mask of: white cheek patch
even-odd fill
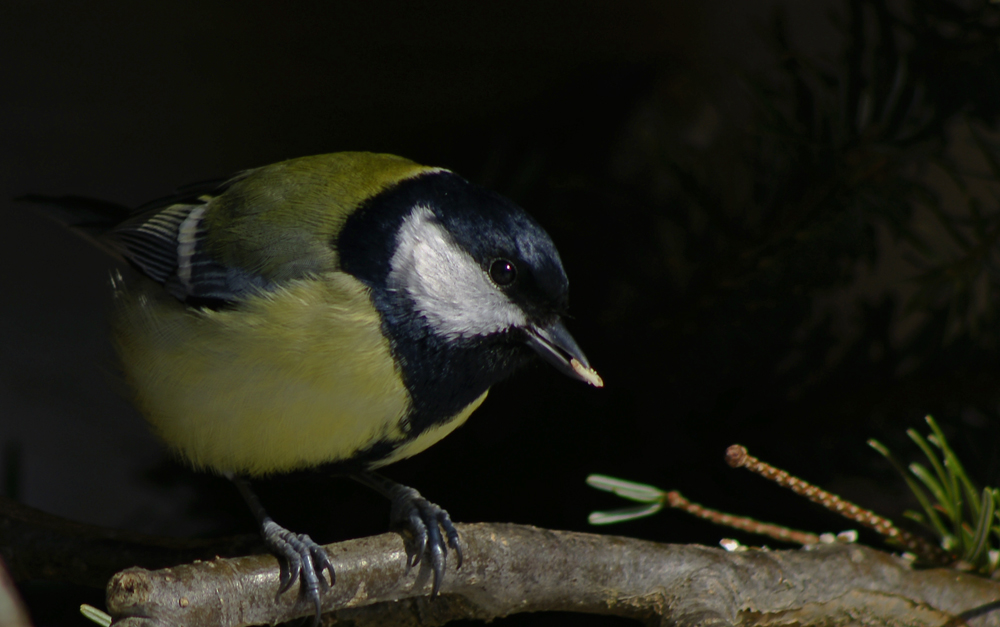
[[[495,286],[477,262],[456,244],[452,237],[435,219],[432,210],[418,205],[405,220],[397,239],[397,247],[390,263],[391,267],[388,279],[388,288],[405,292],[414,303],[417,311],[424,316],[439,335],[454,338],[489,335],[513,327],[526,325],[527,319],[523,312]]]

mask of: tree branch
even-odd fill
[[[403,540],[397,534],[386,534],[326,546],[337,572],[336,584],[324,594],[325,620],[350,621],[357,625],[440,625],[460,617],[488,620],[519,612],[566,611],[620,615],[652,624],[691,625],[828,625],[848,622],[864,625],[1000,625],[1000,583],[947,569],[914,570],[903,560],[861,545],[828,545],[808,550],[730,552],[701,546],[667,545],[620,537],[556,531],[509,524],[459,525],[466,562],[458,572],[450,562],[439,598],[429,599],[430,577],[425,565],[407,570]],[[271,624],[310,614],[312,606],[298,598],[298,588],[276,597],[279,574],[277,559],[263,555],[233,559],[219,559],[156,571],[133,568],[117,574],[108,585],[108,606],[121,627],[143,627]]]
[[[408,570],[402,537],[392,533],[327,546],[338,580],[323,596],[327,622],[351,620],[355,625],[439,625],[458,618],[491,619],[519,612],[557,610],[620,615],[653,624],[696,625],[828,625],[848,622],[861,625],[1000,625],[1000,583],[947,569],[914,570],[905,561],[860,545],[827,545],[810,550],[728,552],[700,546],[667,545],[619,537],[555,531],[505,524],[459,525],[466,561],[459,572],[450,563],[439,598],[429,599],[430,577],[423,565]],[[210,541],[159,538],[83,525],[0,499],[0,553],[17,580],[45,578],[102,585],[123,565],[140,563],[152,568],[198,558],[211,560],[154,571],[132,568],[115,575],[108,586],[108,606],[123,627],[246,625],[281,622],[312,613],[310,604],[299,601],[297,587],[277,597],[279,562],[269,554],[225,560],[213,556],[260,550],[259,540],[251,537]]]

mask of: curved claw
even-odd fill
[[[422,497],[419,492],[412,488],[396,484],[389,495],[392,501],[391,518],[393,525],[405,527],[412,534],[413,550],[412,558],[408,559],[410,567],[418,565],[423,556],[427,557],[433,576],[431,596],[436,596],[439,592],[446,565],[448,547],[456,552],[457,567],[461,567],[463,558],[458,534],[446,510]]]
[[[445,530],[448,544],[456,554],[456,568],[461,568],[463,561],[463,555],[457,531],[451,522],[450,517],[445,521],[439,521],[439,522]],[[445,515],[447,518],[447,514],[445,511]]]
[[[263,539],[268,546],[279,558],[281,565],[278,594],[282,594],[292,587],[301,578],[300,593],[311,601],[315,608],[314,627],[319,625],[321,613],[321,594],[335,582],[334,570],[325,550],[307,535],[293,533],[268,519],[262,525]],[[329,585],[323,575],[324,570],[329,572],[330,578]]]
[[[418,509],[415,507],[410,510],[406,520],[406,526],[413,536],[413,552],[409,566],[412,567],[419,565],[422,556],[427,548],[428,535],[427,526],[421,517]],[[396,525],[400,525],[402,521],[398,520],[395,504],[394,502],[391,517],[391,524]]]

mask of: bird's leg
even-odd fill
[[[413,537],[414,549],[408,565],[412,567],[419,563],[422,556],[426,554],[433,572],[433,580],[431,596],[436,596],[440,588],[446,562],[447,549],[450,545],[456,555],[457,567],[461,567],[463,557],[457,532],[448,514],[444,509],[422,497],[418,491],[410,487],[397,483],[371,471],[366,471],[350,475],[353,479],[377,491],[391,501],[391,524],[409,529]]]
[[[258,521],[263,539],[267,546],[278,556],[281,567],[279,594],[288,590],[302,576],[301,593],[315,605],[314,627],[319,625],[321,613],[321,593],[329,587],[322,571],[327,570],[330,575],[330,586],[335,580],[335,573],[326,551],[306,534],[296,534],[280,526],[270,518],[246,479],[229,474],[227,476],[236,486]]]

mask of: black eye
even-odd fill
[[[517,270],[514,264],[510,261],[503,259],[497,259],[491,264],[489,272],[492,279],[499,287],[506,287],[510,285],[515,281],[517,274]]]

